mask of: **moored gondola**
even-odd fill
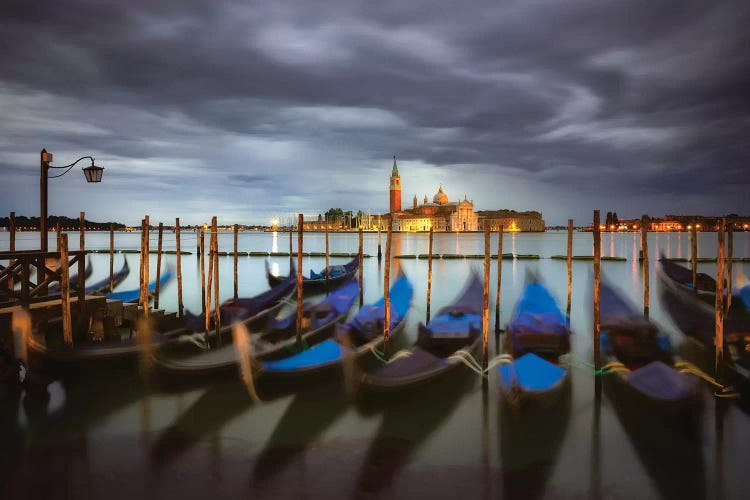
[[[371,391],[395,391],[413,388],[436,380],[457,369],[464,367],[461,354],[475,354],[481,344],[481,321],[483,290],[482,280],[476,272],[472,271],[464,290],[454,303],[439,310],[436,316],[425,325],[419,324],[418,339],[412,348],[395,354],[392,361],[381,367],[362,376],[361,388]]]
[[[675,363],[681,361],[675,352],[668,336],[660,331],[658,327],[640,314],[608,284],[601,283],[601,345],[602,361],[609,372],[605,377],[605,384],[612,384],[615,396],[631,399],[653,411],[660,411],[666,414],[680,414],[691,409],[698,401],[699,380],[695,377],[679,371],[675,368]]]
[[[384,343],[384,318],[385,314],[384,299],[382,298],[373,304],[362,307],[351,321],[336,326],[334,338],[325,340],[299,353],[276,360],[259,362],[259,372],[261,377],[268,379],[289,378],[313,375],[343,368],[348,361],[363,363],[368,358],[378,357]],[[403,330],[405,319],[410,307],[413,293],[413,286],[405,275],[400,273],[390,289],[390,337],[395,337]]]
[[[198,345],[186,352],[182,349],[175,353],[170,353],[168,349],[163,349],[154,355],[158,367],[169,374],[191,376],[237,370],[239,354],[234,344],[228,342],[221,346],[205,350]],[[350,282],[333,291],[322,300],[316,303],[305,304],[303,310],[301,342],[305,345],[313,345],[331,335],[336,324],[345,319],[354,301],[358,295],[358,282]],[[280,319],[270,316],[263,331],[250,334],[248,341],[254,358],[262,360],[284,357],[296,351],[296,311]]]
[[[696,297],[692,291],[681,286],[664,273],[658,273],[661,299],[669,315],[682,332],[703,349],[703,350],[713,362],[715,354],[715,308]],[[724,361],[722,365],[723,375],[728,383],[735,386],[746,397],[750,397],[750,317],[743,315],[729,315],[724,320]]]
[[[357,256],[346,264],[329,266],[328,278],[324,269],[319,273],[311,270],[309,277],[303,276],[303,291],[321,291],[333,289],[354,278],[359,266],[359,257]],[[268,261],[266,261],[266,274],[269,285],[273,286],[277,283],[287,278],[286,277],[273,275],[270,270]],[[290,276],[296,276],[296,269],[292,260],[290,272]]]
[[[568,321],[547,289],[534,276],[529,276],[521,297],[516,305],[506,331],[503,347],[504,356],[497,369],[501,380],[501,393],[512,407],[522,411],[551,406],[558,402],[569,384],[570,377],[567,364],[562,362],[559,358],[570,351]]]
[[[694,291],[693,288],[692,271],[685,267],[662,256],[660,260],[660,264],[663,277],[670,279],[674,284],[690,292],[696,297],[710,306],[715,305],[717,287],[716,280],[708,274],[702,273],[696,273],[696,286]],[[750,301],[750,285],[741,288],[732,290],[732,300],[729,315],[746,315],[750,318],[750,310],[747,306]],[[724,287],[726,292],[726,281]]]

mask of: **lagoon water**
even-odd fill
[[[694,422],[668,423],[640,408],[623,409],[607,393],[597,402],[592,370],[574,366],[570,401],[550,413],[518,422],[500,401],[496,373],[490,373],[486,392],[478,376],[466,374],[372,408],[352,403],[337,381],[307,386],[296,392],[253,403],[243,385],[231,378],[172,391],[140,379],[133,367],[94,371],[51,383],[49,404],[34,404],[21,395],[3,395],[0,464],[0,495],[4,498],[354,498],[456,498],[544,498],[746,498],[745,478],[750,460],[750,413],[735,402],[715,399],[708,384],[703,387],[704,403]],[[541,260],[502,260],[501,324],[508,320],[529,268],[542,277],[564,309],[566,298],[566,263],[548,257],[566,253],[566,232],[505,234],[504,253],[541,255]],[[628,258],[625,262],[602,262],[603,275],[641,308],[643,280],[637,257],[641,239],[637,233],[602,233],[602,254]],[[581,360],[592,360],[591,261],[573,262],[572,351]],[[689,344],[662,309],[655,272],[658,256],[689,257],[688,233],[650,233],[651,318],[685,350]],[[434,260],[433,264],[432,311],[452,301],[473,267],[481,271],[482,260]],[[425,318],[427,260],[393,260],[415,283],[415,295],[403,341],[405,345],[415,339],[417,323]],[[195,232],[182,232],[182,248],[194,254],[181,256],[185,308],[200,312],[201,299]],[[365,233],[364,284],[365,303],[382,296],[383,265],[377,262],[377,234]],[[267,289],[263,257],[239,257],[239,295],[250,296]],[[482,254],[484,234],[435,234],[434,253]],[[239,237],[239,251],[289,251],[289,233],[242,232]],[[427,234],[395,234],[393,255],[427,253]],[[357,234],[330,234],[330,252],[357,252]],[[233,258],[220,256],[221,300],[231,298]],[[119,289],[138,288],[138,255],[115,254],[115,271],[128,257],[132,273]],[[699,256],[716,257],[716,233],[699,233]],[[592,233],[574,233],[574,255],[592,255]],[[108,276],[109,255],[92,253],[93,281]],[[176,310],[176,280],[161,289],[160,308]],[[115,233],[116,249],[138,249],[140,233]],[[734,234],[734,257],[750,257],[750,233]],[[305,233],[304,252],[325,251],[323,233]],[[109,233],[86,233],[86,249],[108,249]],[[18,250],[39,248],[37,233],[18,233]],[[490,326],[493,330],[497,261],[492,261]],[[287,274],[289,257],[269,258],[273,272]],[[303,258],[304,273],[324,267],[324,257]],[[220,233],[218,250],[232,252],[232,232]],[[750,263],[734,262],[735,277],[750,274]],[[164,249],[174,249],[174,233],[164,233]],[[700,263],[699,271],[715,275],[715,263]],[[0,233],[0,248],[8,249],[8,233]],[[164,267],[174,266],[175,255],[164,255]],[[70,233],[70,249],[77,249],[78,233]],[[150,255],[151,277],[155,275],[156,255]],[[491,252],[497,254],[497,235],[492,235]],[[490,335],[490,353],[496,352],[494,335]],[[156,249],[156,232],[151,233],[151,249]],[[346,258],[331,258],[333,264],[346,262]]]

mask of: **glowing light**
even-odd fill
[[[205,230],[209,229],[208,228],[208,224],[206,223],[204,223],[203,228]]]
[[[275,218],[273,220],[272,218],[270,222],[272,227],[277,227],[279,223],[279,220]]]

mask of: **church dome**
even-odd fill
[[[433,202],[437,204],[444,204],[448,203],[448,197],[444,192],[442,188],[442,186],[440,186],[439,190],[433,198]]]

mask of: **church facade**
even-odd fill
[[[474,204],[465,195],[463,200],[451,202],[441,186],[430,202],[426,194],[420,205],[415,194],[411,208],[405,209],[401,207],[401,182],[395,156],[390,181],[390,217],[393,231],[427,231],[431,228],[435,231],[462,232],[479,230],[479,223],[478,216],[474,209]]]

